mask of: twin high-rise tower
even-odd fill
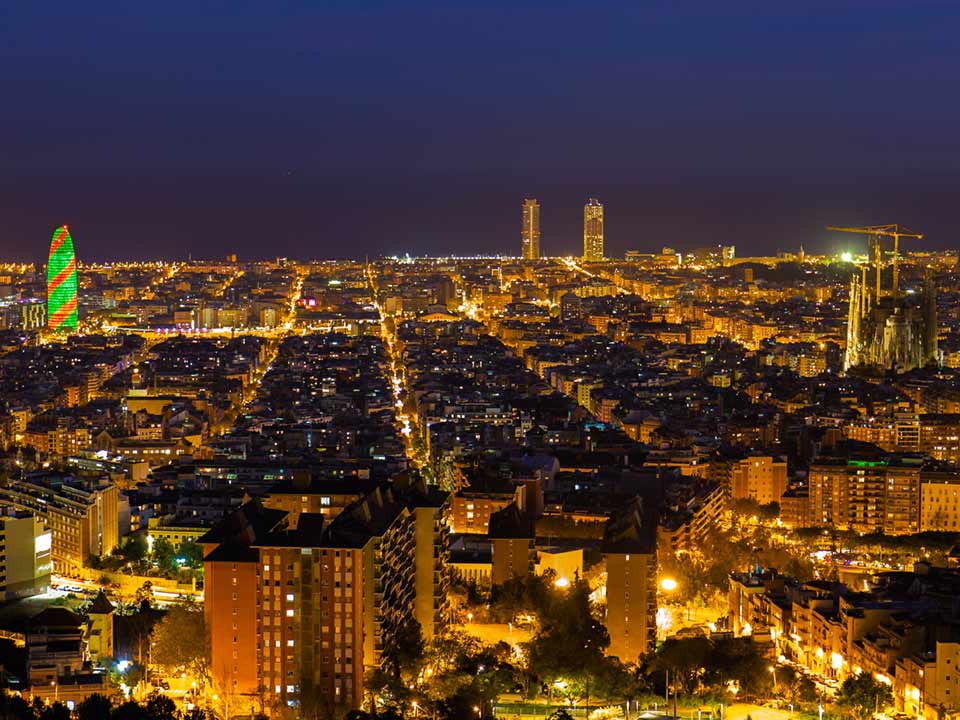
[[[540,258],[540,205],[536,199],[525,199],[523,203],[522,232],[522,258],[526,260],[535,260]]]
[[[590,198],[584,208],[584,241],[583,260],[589,262],[602,261],[604,257],[604,215],[603,206],[596,198]],[[526,260],[540,259],[540,205],[536,199],[528,198],[523,201],[521,243],[522,258]]]
[[[590,198],[584,208],[584,243],[583,260],[589,262],[602,261],[604,257],[604,215],[603,206],[596,198]]]

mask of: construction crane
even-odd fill
[[[826,230],[867,235],[870,250],[876,269],[876,296],[880,297],[881,285],[881,262],[882,258],[881,237],[893,237],[893,244],[892,294],[895,298],[898,293],[899,270],[898,266],[899,252],[899,241],[901,237],[908,237],[923,240],[924,234],[914,232],[898,224],[857,227],[828,226]]]

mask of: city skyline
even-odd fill
[[[0,270],[0,408],[0,522],[7,542],[0,558],[0,600],[32,603],[26,628],[0,621],[0,631],[22,633],[27,651],[8,661],[39,705],[99,706],[98,720],[134,701],[170,709],[146,720],[308,719],[357,711],[362,719],[548,716],[559,705],[622,720],[640,710],[662,720],[693,714],[705,700],[724,703],[730,720],[758,716],[786,684],[799,711],[859,719],[854,691],[867,682],[873,705],[937,720],[940,707],[956,713],[959,682],[920,679],[952,671],[960,642],[941,640],[960,625],[952,599],[960,573],[948,560],[960,537],[960,326],[952,307],[958,292],[958,252],[929,252],[923,232],[893,226],[828,228],[868,236],[853,258],[796,251],[779,257],[743,258],[732,245],[631,253],[629,258],[414,257],[312,262],[287,257],[251,263],[234,255],[174,262],[84,264],[77,274],[77,330],[57,332],[60,279],[74,274],[65,226],[53,232],[51,271],[6,263]],[[601,203],[594,197],[583,206],[588,252],[602,254]],[[684,682],[678,651],[709,649],[697,682]],[[903,624],[901,612],[931,609],[938,611]],[[684,714],[660,709],[666,695]]]
[[[222,216],[171,228],[167,218],[145,224],[138,212],[125,217],[108,210],[97,214],[65,194],[59,207],[44,207],[40,214],[28,216],[19,210],[5,218],[8,226],[0,230],[0,260],[42,263],[47,255],[36,238],[67,222],[83,239],[83,261],[182,259],[237,254],[246,261],[285,256],[313,259],[344,259],[401,255],[438,256],[449,254],[449,238],[457,236],[478,255],[518,255],[516,203],[523,191],[511,195],[497,189],[491,207],[462,227],[409,233],[401,241],[385,220],[371,243],[341,243],[333,238],[355,225],[351,215],[336,213],[325,215],[332,225],[308,228],[306,223],[291,236],[268,243],[250,245],[243,233],[226,232]],[[614,209],[605,223],[605,249],[610,257],[622,257],[627,251],[656,252],[665,245],[682,250],[711,245],[736,245],[745,256],[794,251],[802,244],[810,254],[839,254],[860,243],[824,230],[831,223],[868,224],[906,218],[928,230],[924,245],[939,251],[956,246],[946,214],[929,207],[940,192],[924,185],[898,190],[886,180],[878,180],[878,191],[871,200],[863,187],[837,189],[825,183],[822,195],[807,188],[801,199],[810,206],[801,210],[784,206],[783,192],[764,183],[749,183],[751,196],[764,198],[764,205],[782,209],[782,217],[765,223],[761,232],[751,223],[738,230],[697,231],[698,216],[682,216],[674,198],[666,208],[652,200],[647,188],[639,188],[636,195],[614,188],[604,195],[604,205]],[[582,256],[583,190],[566,189],[559,193],[537,192],[538,202],[549,209],[541,218],[541,235],[547,239],[541,253],[548,256]],[[729,215],[743,209],[722,204],[710,208],[702,203],[719,202],[719,196],[697,181],[690,190],[705,216],[717,218],[717,228],[736,227]],[[239,215],[259,214],[243,227],[260,227],[257,237],[271,237],[272,218],[253,207],[239,208]],[[860,208],[853,212],[834,202],[838,192],[863,193],[855,202]],[[387,194],[399,213],[399,198],[411,188],[398,188]],[[22,190],[12,186],[6,200],[14,205]],[[438,194],[453,193],[448,182],[439,184]],[[481,228],[494,217],[496,233]],[[464,196],[448,197],[452,206],[463,203]],[[197,193],[186,190],[189,180],[177,201]],[[304,181],[296,192],[305,194],[310,184]],[[125,192],[119,184],[110,195]],[[715,200],[704,199],[704,193],[716,195]],[[321,194],[329,189],[325,184],[317,189]],[[264,187],[268,194],[278,188]],[[132,235],[137,241],[122,240]],[[262,179],[253,183],[262,188]]]
[[[0,718],[47,720],[960,720],[960,238],[954,208],[960,189],[959,3],[947,0],[637,1],[460,0],[104,3],[7,3],[0,18],[0,415]]]

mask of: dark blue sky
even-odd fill
[[[835,249],[851,241],[824,233],[824,223],[905,223],[927,232],[931,246],[955,246],[960,178],[960,4],[949,0],[698,1],[486,2],[283,2],[69,2],[3,2],[0,15],[0,255],[32,258],[41,254],[53,225],[70,222],[81,257],[210,256],[235,251],[246,257],[519,251],[520,202],[525,194],[541,199],[544,253],[580,252],[583,201],[594,195],[606,204],[608,253],[733,242],[742,254],[792,248]]]

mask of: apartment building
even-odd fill
[[[295,471],[291,480],[279,483],[273,486],[263,499],[265,507],[283,510],[289,513],[289,523],[295,525],[300,512],[320,514],[332,520],[348,507],[376,488],[377,481],[353,477],[343,478],[332,478],[312,477],[306,471]]]
[[[939,532],[960,532],[960,474],[949,472],[928,472],[923,475],[920,491],[920,532],[932,531]]]
[[[48,588],[51,571],[51,532],[42,518],[32,511],[20,510],[10,503],[0,503],[0,594],[7,600],[45,592]]]
[[[517,502],[513,502],[490,516],[488,528],[488,536],[491,542],[492,561],[491,566],[491,582],[496,586],[516,578],[525,578],[533,574],[536,560],[535,543],[535,524],[532,518],[520,508]]]
[[[501,510],[513,501],[515,494],[515,487],[511,482],[499,480],[485,480],[482,485],[467,487],[460,490],[451,498],[450,531],[459,534],[486,534],[489,524],[491,515]]]
[[[325,514],[269,508],[257,500],[248,502],[199,540],[205,546],[205,610],[211,635],[211,671],[219,692],[230,698],[237,712],[279,702],[296,707],[308,683],[311,697],[320,697],[328,707],[346,710],[362,706],[364,671],[392,662],[399,638],[413,619],[417,621],[426,640],[438,630],[445,616],[447,494],[422,485],[400,487],[396,484],[380,486],[332,518]]]
[[[721,517],[726,507],[726,499],[722,488],[717,483],[692,481],[685,484],[676,483],[669,489],[665,502],[665,510],[659,519],[658,538],[658,546],[675,551],[696,549],[705,538],[717,528]]]
[[[44,427],[28,428],[23,436],[23,445],[37,449],[47,455],[65,456],[74,455],[91,444],[91,436],[88,428],[73,426],[64,419],[53,427]]]
[[[78,573],[90,556],[101,557],[112,552],[119,540],[118,503],[118,487],[105,479],[87,482],[57,479],[45,484],[23,480],[10,481],[6,487],[0,489],[0,498],[20,509],[34,512],[51,530],[51,555],[53,572],[68,575]]]
[[[868,460],[827,458],[810,465],[808,477],[810,511],[808,521],[815,526],[832,526],[864,533],[907,534],[918,532],[920,516],[921,463],[920,459],[888,457]]]
[[[640,498],[635,498],[623,511],[613,516],[606,524],[601,548],[607,567],[606,608],[606,625],[610,638],[608,653],[627,663],[636,662],[641,655],[654,649],[656,642],[657,588],[656,582],[657,568],[656,556],[657,528],[656,512],[652,507],[646,508]]]
[[[779,502],[787,487],[787,465],[784,460],[770,456],[752,456],[735,461],[730,470],[730,487],[731,497],[735,499],[750,499],[762,505]]]

